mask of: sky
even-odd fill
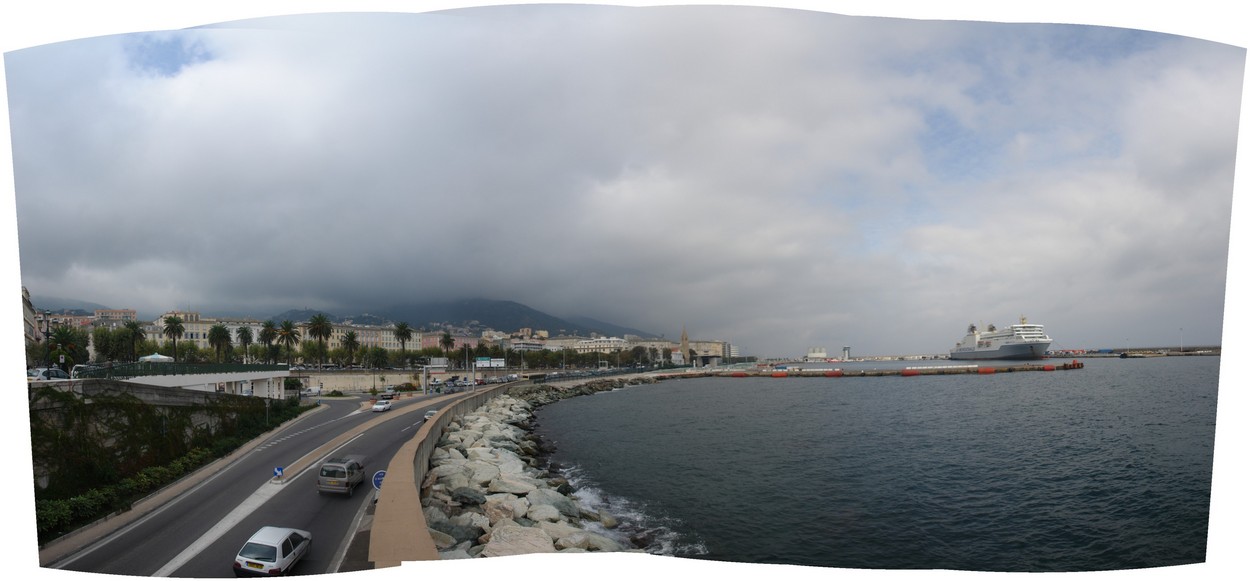
[[[1233,182],[1248,30],[1227,5],[1206,0],[1137,7],[1128,15],[1064,1],[1007,7],[972,1],[827,3],[769,2],[767,7],[507,6],[417,14],[260,18],[302,12],[411,11],[412,2],[371,2],[169,3],[129,0],[100,5],[62,0],[0,9],[8,132],[0,150],[12,220],[3,220],[8,279],[38,295],[80,299],[148,313],[178,308],[270,314],[306,306],[346,315],[390,304],[470,296],[516,301],[558,316],[584,315],[675,337],[684,325],[694,339],[729,340],[751,356],[797,356],[816,346],[862,354],[946,352],[970,323],[1010,324],[1020,315],[1045,325],[1057,348],[1222,344],[1236,354],[1242,294]],[[1238,439],[1237,392],[1221,391],[1218,443]],[[1238,563],[1236,536],[1212,536],[1211,560]],[[1213,502],[1227,508],[1226,473],[1218,463]],[[1213,530],[1227,530],[1229,511],[1212,511]],[[427,8],[462,8],[467,2],[428,2]],[[4,327],[18,329],[16,309],[8,310]]]
[[[31,47],[6,54],[21,280],[33,295],[79,299],[156,316],[172,308],[267,317],[298,307],[351,315],[405,303],[473,297],[515,301],[557,316],[587,316],[676,338],[684,324],[693,339],[732,341],[748,356],[802,356],[811,346],[863,354],[945,353],[971,323],[1007,325],[1024,316],[1047,327],[1058,348],[1220,344],[1244,48],[1182,36],[1098,26],[925,21],[848,16],[778,7],[485,6],[423,14],[330,14],[205,22],[202,27],[107,35]]]

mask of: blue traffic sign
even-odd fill
[[[384,476],[385,476],[386,472],[385,470],[378,470],[373,476],[372,480],[374,488],[380,490]]]
[[[283,467],[275,467],[273,471],[273,477],[276,478],[281,478],[283,475]]]

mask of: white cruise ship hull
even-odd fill
[[[965,360],[1014,359],[1041,359],[1046,357],[1050,342],[1032,342],[1000,345],[996,348],[955,348],[950,353],[950,359]]]

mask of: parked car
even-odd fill
[[[300,559],[308,553],[312,540],[311,534],[307,531],[285,527],[265,526],[252,535],[239,551],[236,556],[233,566],[236,577],[249,576],[275,576],[288,574]]]
[[[71,367],[70,376],[73,379],[81,378],[83,374],[104,368],[100,365],[84,364],[78,364]]]
[[[381,399],[375,403],[372,407],[372,412],[383,412],[388,411],[392,409],[392,402],[388,399]]]
[[[70,375],[58,368],[54,367],[50,368],[35,368],[27,371],[27,377],[28,382],[33,381],[64,380],[71,379]]]
[[[321,464],[316,484],[318,492],[330,492],[345,493],[351,496],[356,485],[360,484],[364,478],[364,467],[366,463],[366,458],[359,455],[346,456],[329,458]]]

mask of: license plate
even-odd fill
[[[339,484],[340,483],[336,480],[329,480],[328,483],[328,485],[334,486]]]
[[[254,569],[263,569],[264,565],[260,563],[252,562],[248,562],[246,563],[247,567]]]

